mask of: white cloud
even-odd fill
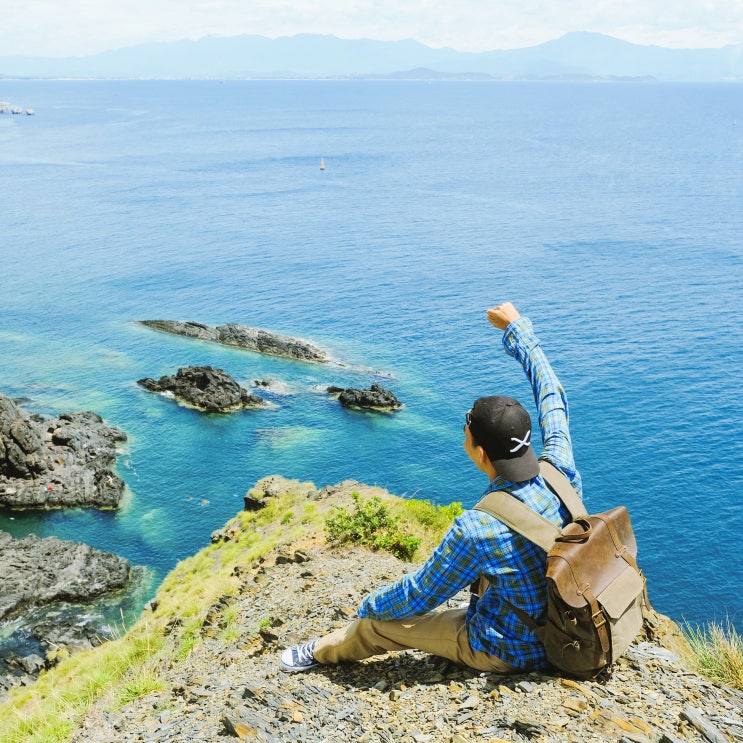
[[[447,0],[256,0],[102,0],[4,0],[0,6],[0,55],[84,55],[149,41],[166,41],[215,35],[259,34],[274,37],[305,32],[334,34],[344,38],[371,38],[391,40],[413,38],[432,46],[448,46],[466,52],[529,46],[555,38],[569,31],[583,30],[602,32],[636,43],[693,48],[743,42],[743,0],[645,0]]]

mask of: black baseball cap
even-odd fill
[[[517,400],[504,396],[490,396],[477,399],[467,416],[468,427],[475,443],[484,449],[497,473],[512,482],[521,482],[533,479],[539,474],[539,464],[531,442],[532,425],[529,413]]]

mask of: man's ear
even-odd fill
[[[494,479],[497,473],[483,447],[478,445],[476,449],[478,457],[478,468],[485,473],[489,475],[490,479]]]

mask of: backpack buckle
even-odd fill
[[[602,610],[600,609],[591,615],[592,621],[597,630],[603,627],[606,623],[606,618]]]

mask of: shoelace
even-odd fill
[[[313,654],[315,642],[310,642],[297,646],[296,653],[298,665],[308,665],[315,662]]]

